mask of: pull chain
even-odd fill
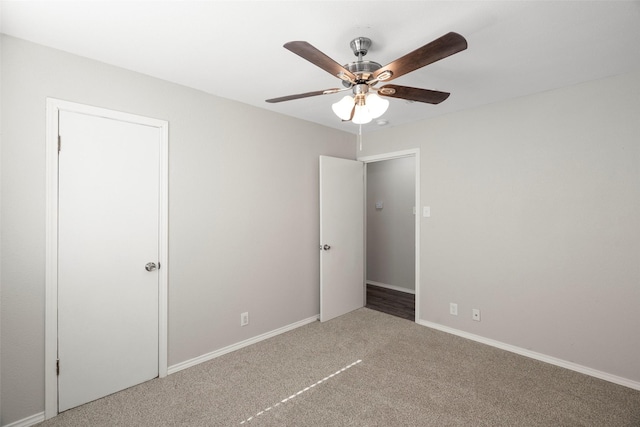
[[[362,126],[363,125],[359,124],[359,131],[358,135],[359,147],[360,151],[362,151]]]

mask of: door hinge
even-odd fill
[[[61,150],[61,137],[59,134],[58,139],[58,152],[62,151]]]
[[[56,361],[56,375],[59,375],[60,371],[60,361],[58,358]]]

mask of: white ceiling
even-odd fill
[[[153,76],[258,107],[355,133],[357,125],[341,122],[329,108],[344,94],[326,95],[274,104],[265,103],[265,99],[341,86],[339,80],[282,47],[286,41],[306,40],[342,65],[355,59],[348,44],[355,36],[366,36],[374,41],[366,59],[386,64],[450,31],[458,32],[466,38],[469,46],[467,50],[394,80],[394,84],[452,92],[450,98],[437,106],[394,99],[383,117],[395,126],[481,105],[640,69],[640,1],[256,1],[2,1],[1,24],[3,33]],[[363,132],[380,129],[374,122],[363,126]]]

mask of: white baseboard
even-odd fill
[[[39,413],[35,414],[26,418],[16,421],[10,424],[5,425],[4,427],[29,427],[39,423],[45,421],[45,415],[44,411]]]
[[[501,349],[527,357],[554,365],[594,377],[633,389],[640,390],[640,382],[635,381],[604,372],[571,362],[515,346],[491,339],[424,320],[420,320],[416,323],[430,328],[455,335]]]
[[[415,294],[415,290],[394,285],[391,285],[383,283],[373,281],[369,280],[366,280],[366,283],[375,286],[389,289],[393,290],[407,293],[416,295]]]
[[[220,349],[197,357],[171,366],[167,369],[169,375],[188,368],[213,359],[242,348],[300,327],[314,322],[319,319],[319,314],[277,329]]]

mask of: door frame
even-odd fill
[[[46,228],[45,287],[45,420],[58,415],[58,394],[56,366],[58,347],[58,330],[57,326],[58,308],[58,157],[59,113],[63,111],[84,114],[158,128],[161,132],[160,151],[160,179],[159,246],[159,261],[162,268],[158,270],[159,284],[158,312],[159,316],[158,336],[158,367],[159,377],[167,376],[168,352],[168,202],[168,121],[161,120],[47,97],[46,104]]]
[[[365,163],[365,204],[366,202],[366,189],[367,183],[366,179],[367,169],[367,164],[370,163],[407,157],[414,157],[415,161],[415,201],[416,213],[414,218],[415,238],[415,256],[414,260],[415,274],[415,323],[420,320],[419,299],[420,293],[420,217],[420,157],[420,148],[411,149],[374,155],[359,157],[356,159]],[[365,250],[365,274],[364,293],[366,298],[366,262],[367,258]],[[366,231],[367,227],[366,214],[365,208],[365,231],[364,235],[365,241],[365,248],[366,250]]]

